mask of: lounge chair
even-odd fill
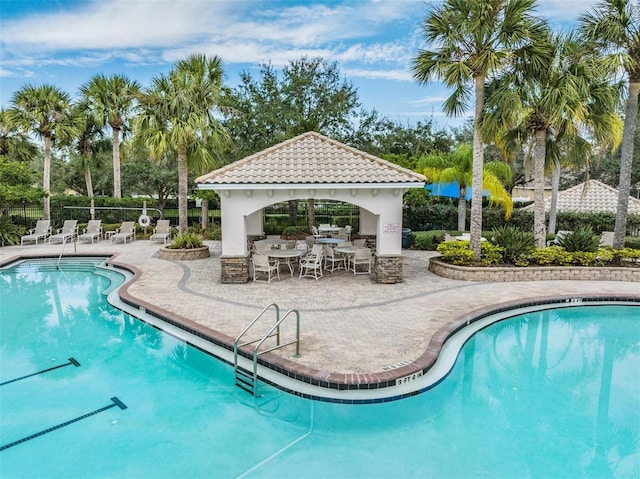
[[[273,273],[277,276],[278,280],[280,279],[279,274],[279,261],[269,262],[268,256],[260,254],[255,254],[252,256],[253,272],[253,282],[263,282],[270,283]],[[258,279],[258,273],[262,273],[266,276],[267,280],[262,280]]]
[[[116,243],[122,240],[126,244],[127,240],[131,241],[135,240],[135,221],[125,221],[116,231],[116,233],[111,236],[111,242]]]
[[[151,241],[162,241],[165,245],[171,238],[171,233],[170,220],[158,220],[155,229],[154,227],[153,233],[150,238]]]
[[[48,239],[49,245],[53,242],[57,242],[64,243],[72,241],[76,238],[78,233],[77,220],[64,220],[63,227],[58,229],[56,234],[51,235]]]
[[[100,240],[103,233],[101,224],[101,220],[89,220],[88,224],[83,233],[78,236],[79,240],[89,241],[93,244],[95,240]]]
[[[29,234],[25,235],[21,237],[21,245],[24,245],[25,242],[29,242],[33,241],[37,245],[39,240],[46,241],[51,233],[50,220],[38,220],[36,224],[35,228],[29,230]]]

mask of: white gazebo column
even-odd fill
[[[247,249],[247,229],[250,216],[245,216],[236,211],[238,206],[237,199],[233,197],[238,195],[238,192],[226,191],[220,191],[221,227],[223,232],[222,241],[221,268],[221,283],[247,283],[249,279],[249,253]]]
[[[379,200],[377,211],[380,212],[377,223],[377,245],[372,274],[373,280],[378,283],[392,284],[402,282],[402,267],[403,263],[402,256],[402,194],[401,190],[386,189],[378,193],[375,198]]]

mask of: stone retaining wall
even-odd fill
[[[518,281],[567,280],[612,281],[627,281],[640,282],[640,268],[610,267],[583,267],[575,266],[533,267],[481,267],[459,266],[446,263],[436,257],[429,260],[429,271],[435,274],[449,279],[475,281],[493,281],[497,282]]]
[[[166,260],[175,261],[192,260],[206,258],[210,256],[209,247],[205,246],[200,248],[182,249],[178,249],[160,248],[159,253],[159,258]]]

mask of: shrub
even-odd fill
[[[629,248],[634,249],[640,250],[640,237],[628,237],[626,238],[625,239],[625,247]]]
[[[492,243],[503,248],[503,258],[506,263],[513,264],[517,264],[529,255],[535,247],[535,238],[532,232],[524,231],[512,226],[505,226],[507,227],[496,228],[493,232],[491,239]]]
[[[436,250],[437,246],[441,243],[445,241],[446,230],[434,230],[430,231],[417,232],[413,233],[414,238],[413,247],[419,250],[427,250],[432,251]]]
[[[599,249],[600,240],[598,236],[594,234],[591,226],[578,227],[578,228],[564,236],[556,240],[559,246],[563,247],[568,252],[595,252]]]
[[[437,246],[437,252],[441,254],[444,261],[457,265],[468,265],[474,263],[475,260],[473,252],[469,247],[470,241],[446,241]],[[488,242],[484,242],[481,246],[482,264],[487,266],[491,265],[498,264],[502,261],[502,248],[494,245]]]
[[[16,245],[21,243],[21,236],[25,235],[25,229],[12,223],[10,219],[6,217],[2,217],[4,218],[0,218],[0,246]]]
[[[186,233],[182,234],[178,234],[173,240],[171,244],[166,247],[172,249],[193,249],[202,247],[203,245],[201,236],[195,233]]]
[[[285,239],[303,239],[310,234],[307,226],[288,226],[283,230],[282,235]]]
[[[560,265],[571,265],[571,258],[569,253],[563,248],[559,246],[550,246],[545,248],[535,248],[531,254],[532,261],[541,266]]]
[[[474,260],[474,253],[469,248],[469,241],[446,241],[437,246],[437,252],[442,255],[442,259],[447,262],[457,265],[466,265],[471,264]]]
[[[481,260],[484,265],[492,265],[499,264],[503,262],[503,258],[504,250],[502,247],[498,246],[487,241],[481,243]]]

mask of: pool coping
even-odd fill
[[[475,309],[448,322],[434,333],[423,353],[411,362],[389,370],[367,373],[338,373],[310,368],[272,353],[265,353],[258,358],[261,379],[293,394],[318,400],[357,404],[361,403],[394,400],[418,394],[435,386],[448,375],[448,370],[437,380],[425,386],[419,386],[417,381],[434,367],[447,341],[457,333],[487,317],[503,314],[497,321],[518,314],[518,310],[546,305],[551,307],[555,305],[576,306],[587,303],[606,302],[640,303],[640,295],[609,294],[569,294],[538,297],[533,300],[516,300],[498,303]],[[105,258],[105,265],[129,272],[132,276],[118,289],[117,294],[122,303],[144,314],[148,314],[226,351],[233,351],[234,338],[160,307],[131,294],[129,288],[142,276],[142,271],[136,267],[117,261],[118,254],[68,254],[63,257],[96,257]],[[44,258],[54,259],[58,256],[45,254],[13,257],[0,262],[0,267],[22,260]],[[245,360],[252,361],[252,354],[247,350],[241,350],[240,354]],[[304,385],[311,386],[306,390]]]

